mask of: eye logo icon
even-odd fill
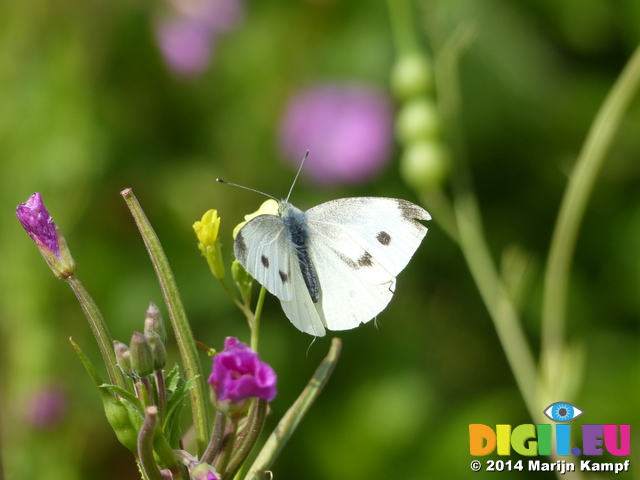
[[[545,409],[544,413],[547,417],[556,422],[568,422],[573,420],[581,416],[584,412],[577,407],[567,402],[555,402]]]

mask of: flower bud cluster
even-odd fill
[[[415,50],[400,56],[392,72],[391,79],[391,86],[395,96],[402,102],[396,118],[396,136],[403,149],[400,167],[404,180],[416,190],[424,192],[439,188],[447,177],[449,168],[449,154],[442,140],[441,121],[434,95],[432,65],[427,56]]]
[[[145,317],[144,333],[134,331],[128,348],[124,343],[114,340],[114,349],[118,365],[125,375],[131,378],[143,378],[162,371],[167,363],[166,342],[166,330],[158,307],[152,301]]]

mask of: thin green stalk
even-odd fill
[[[517,384],[529,411],[533,418],[539,418],[539,413],[535,402],[537,377],[535,361],[521,326],[520,320],[513,304],[501,281],[483,235],[480,217],[475,198],[469,194],[457,196],[454,206],[460,235],[460,247],[484,302],[489,312]]]
[[[251,339],[251,348],[257,352],[258,350],[259,335],[260,329],[261,314],[266,294],[266,288],[262,285],[259,295],[252,321],[250,321]]]
[[[409,53],[420,49],[419,41],[415,26],[416,17],[412,3],[408,0],[387,0],[390,15],[392,30],[394,37],[394,42],[398,51],[403,54]]]
[[[322,390],[329,378],[338,360],[341,348],[341,340],[333,337],[330,350],[316,370],[313,376],[299,397],[288,410],[267,440],[248,472],[244,480],[259,480],[262,473],[270,467],[309,409]]]
[[[149,480],[164,480],[153,453],[153,443],[157,421],[157,407],[153,406],[147,407],[145,419],[143,425],[140,430],[138,440],[138,454],[141,470]]]
[[[206,449],[210,434],[207,405],[208,393],[205,378],[202,374],[201,366],[198,358],[196,345],[193,336],[172,271],[156,234],[131,189],[125,189],[122,194],[134,218],[145,244],[158,278],[174,332],[187,379],[198,377],[189,393],[192,407],[192,411],[196,437],[196,444],[197,454],[201,455]]]
[[[460,56],[472,39],[474,34],[473,24],[462,24],[441,48],[436,50],[436,83],[439,94],[439,106],[447,128],[449,143],[455,152],[455,157],[458,162],[454,170],[453,184],[454,198],[453,210],[456,228],[448,230],[454,233],[475,282],[491,318],[523,399],[532,417],[539,418],[539,412],[536,403],[537,372],[534,357],[522,328],[518,313],[502,282],[484,236],[480,212],[472,186],[471,175],[464,146],[464,136],[459,116],[461,102],[457,72]]]
[[[608,95],[594,120],[570,178],[561,206],[554,231],[545,273],[542,320],[542,342],[541,359],[547,387],[547,394],[553,396],[554,390],[557,386],[553,374],[558,362],[564,358],[566,307],[569,275],[578,233],[590,195],[616,131],[640,84],[640,47],[638,47],[629,61]]]
[[[111,383],[125,389],[129,388],[121,371],[118,366],[113,346],[113,341],[105,321],[97,305],[91,296],[76,276],[72,275],[66,279],[76,296],[94,334],[107,369],[109,377]]]

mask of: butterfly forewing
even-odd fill
[[[297,262],[297,257],[289,240],[287,232],[280,217],[272,215],[262,215],[253,219],[239,230],[234,245],[235,256],[245,269],[252,276],[271,293],[283,301],[289,301],[293,296],[293,282],[291,272],[291,261]]]
[[[397,276],[406,266],[427,232],[427,227],[416,220],[430,220],[430,216],[424,209],[408,201],[390,198],[372,197],[357,197],[335,200],[321,204],[307,211],[309,228],[313,232],[323,232],[337,239],[328,244],[340,253],[344,253],[356,265],[372,263],[383,268],[393,277]],[[366,277],[376,281],[377,276],[369,276],[366,270],[361,270]]]

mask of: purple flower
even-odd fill
[[[43,202],[40,193],[35,192],[26,202],[19,205],[16,209],[16,216],[29,236],[33,239],[40,248],[44,247],[54,254],[56,257],[61,258],[60,247],[58,240],[57,228]]]
[[[210,63],[215,44],[219,35],[236,27],[243,17],[244,11],[244,3],[240,0],[193,0],[189,2],[173,2],[175,9],[171,14],[156,24],[156,33],[158,44],[167,64],[176,74],[184,76],[194,76],[200,74],[206,70]]]
[[[340,183],[355,183],[364,181],[370,178],[382,168],[388,160],[393,138],[393,120],[391,103],[387,96],[376,90],[358,85],[348,85],[344,86],[327,84],[314,86],[295,95],[287,107],[281,126],[281,147],[286,158],[298,165],[306,149],[310,151],[310,157],[304,168],[305,173],[318,183],[326,185]]]
[[[24,203],[19,205],[16,209],[16,215],[25,230],[34,241],[55,275],[59,278],[68,278],[76,271],[76,265],[72,258],[68,249],[66,243],[57,226],[53,221],[43,202],[40,193],[35,193]]]
[[[213,368],[212,373],[208,380],[213,389],[217,405],[232,404],[239,406],[248,398],[261,398],[269,402],[276,397],[276,374],[270,366],[259,359],[259,355],[245,344],[233,337],[226,337],[224,350],[213,357]]]
[[[60,389],[56,387],[46,387],[35,393],[28,403],[27,421],[34,427],[40,429],[47,429],[52,428],[59,424],[66,412],[68,403],[66,394]]]

